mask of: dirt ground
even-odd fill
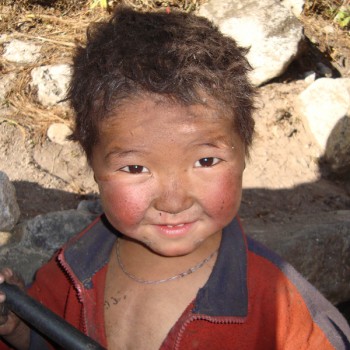
[[[294,214],[319,213],[350,208],[350,182],[322,178],[318,163],[320,152],[312,137],[308,134],[295,110],[295,98],[307,85],[303,79],[305,72],[312,70],[318,72],[317,63],[321,62],[332,69],[333,77],[350,77],[350,31],[343,30],[319,17],[302,16],[306,36],[304,53],[292,64],[284,75],[259,88],[256,116],[256,135],[250,158],[247,162],[244,180],[244,191],[240,215],[245,220],[258,217],[270,221],[288,221]],[[32,67],[11,64],[1,59],[0,68],[2,73],[17,72],[17,84],[0,110],[0,170],[6,172],[15,185],[21,213],[21,220],[53,211],[75,208],[82,199],[97,197],[96,189],[90,172],[82,166],[84,161],[78,147],[73,145],[63,147],[48,141],[45,136],[47,127],[54,121],[71,123],[71,112],[53,108],[45,109],[35,102],[35,92],[28,89],[29,72]],[[54,8],[40,8],[22,9],[13,17],[13,5],[1,7],[1,31],[12,38],[42,43],[42,58],[35,66],[51,63],[69,63],[75,43],[82,43],[87,24],[107,15],[99,10],[92,14],[85,9],[62,16],[62,12]]]

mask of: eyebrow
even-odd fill
[[[205,142],[207,143],[202,143],[194,144],[194,146],[203,146],[215,148],[220,148],[219,143],[218,141],[218,143],[210,142]],[[226,143],[222,142],[223,145],[226,145]]]
[[[233,142],[231,140],[229,141],[222,138],[217,138],[209,142],[194,141],[196,142],[191,143],[191,146],[196,147],[208,147],[220,149],[221,149],[223,145],[225,147],[229,147],[233,146]]]
[[[143,154],[148,153],[142,150],[131,150],[133,149],[127,150],[122,150],[119,148],[114,148],[114,149],[109,152],[109,153],[105,155],[105,159],[107,160],[112,156],[116,156],[119,158],[125,158],[131,154]]]

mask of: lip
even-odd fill
[[[159,224],[155,225],[157,228],[160,234],[170,237],[176,237],[183,236],[187,235],[190,230],[194,224],[194,222],[188,222],[190,223],[172,224]]]

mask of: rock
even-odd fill
[[[328,67],[324,64],[322,62],[318,62],[316,65],[318,72],[320,76],[325,77],[331,78],[333,73],[332,74],[332,69]]]
[[[50,256],[37,251],[34,249],[29,249],[12,244],[10,244],[0,249],[0,268],[6,267],[10,267],[17,272],[24,278],[25,284],[29,284],[32,282],[35,271],[45,263],[49,260]]]
[[[82,200],[78,205],[77,210],[87,211],[88,212],[94,215],[99,215],[103,213],[103,209],[100,200]]]
[[[40,215],[32,219],[27,221],[15,231],[23,237],[21,243],[24,247],[36,249],[48,254],[51,255],[71,237],[85,228],[96,216],[88,212],[75,210],[71,210],[54,212],[44,215]]]
[[[247,220],[244,224],[247,233],[277,253],[289,262],[333,303],[337,303],[350,300],[350,211],[345,210],[334,212],[324,213],[317,215],[293,216],[288,224],[265,223],[261,220]]]
[[[36,62],[40,56],[41,47],[36,44],[31,43],[13,39],[7,44],[5,44],[5,48],[3,56],[7,61],[13,62],[21,64],[27,64]]]
[[[321,170],[326,175],[330,177],[341,178],[350,181],[350,114],[349,114],[341,119],[340,119],[332,131],[329,137],[327,142],[327,146],[324,155],[320,159],[320,164]]]
[[[71,237],[82,230],[97,216],[86,211],[70,210],[59,212],[54,212],[44,215],[40,215],[17,226],[13,234],[12,243],[4,247],[0,248],[0,267],[9,266],[22,274],[27,284],[33,279],[35,271],[43,264],[48,261],[55,251],[59,248]]]
[[[305,125],[319,146],[323,162],[327,163],[330,172],[339,176],[345,176],[350,173],[350,78],[341,78],[337,79],[325,78],[320,78],[306,88],[298,97],[296,105],[297,109],[303,120]]]
[[[63,145],[67,144],[70,142],[67,138],[68,136],[72,134],[72,130],[65,124],[61,123],[54,123],[49,126],[47,133],[49,140],[58,144]]]
[[[11,90],[14,84],[14,80],[16,76],[15,73],[9,73],[1,76],[0,85],[0,104],[3,104],[6,100],[7,95]]]
[[[15,189],[13,185],[6,174],[0,171],[0,231],[8,231],[12,230],[15,225],[18,221],[20,214],[20,210],[17,201]]]
[[[297,18],[298,18],[301,16],[305,3],[305,1],[303,0],[281,0],[281,4],[290,9]]]
[[[309,85],[315,81],[316,79],[316,73],[312,71],[308,71],[310,72],[306,72],[304,76],[305,76],[304,81]]]
[[[217,25],[223,33],[235,39],[240,46],[246,47],[250,48],[247,58],[254,69],[251,73],[250,78],[254,85],[260,85],[282,74],[298,54],[300,43],[303,39],[302,26],[295,16],[285,7],[281,5],[279,1],[275,0],[258,1],[256,0],[244,0],[227,2],[226,0],[210,0],[199,8],[199,15],[206,17]]]
[[[31,75],[32,79],[31,86],[37,89],[37,96],[38,100],[42,105],[47,107],[56,105],[59,103],[60,106],[67,108],[68,106],[67,102],[62,103],[61,101],[66,97],[67,90],[71,75],[71,66],[66,64],[60,64],[58,65],[51,65],[35,68],[31,71]]]

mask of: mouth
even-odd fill
[[[180,224],[174,224],[160,225],[161,226],[166,226],[170,228],[177,227],[181,227],[185,225],[184,223]]]
[[[188,222],[190,223],[166,224],[161,224],[155,225],[157,228],[159,233],[166,236],[171,237],[175,237],[184,236],[188,234],[194,223],[195,222]]]

